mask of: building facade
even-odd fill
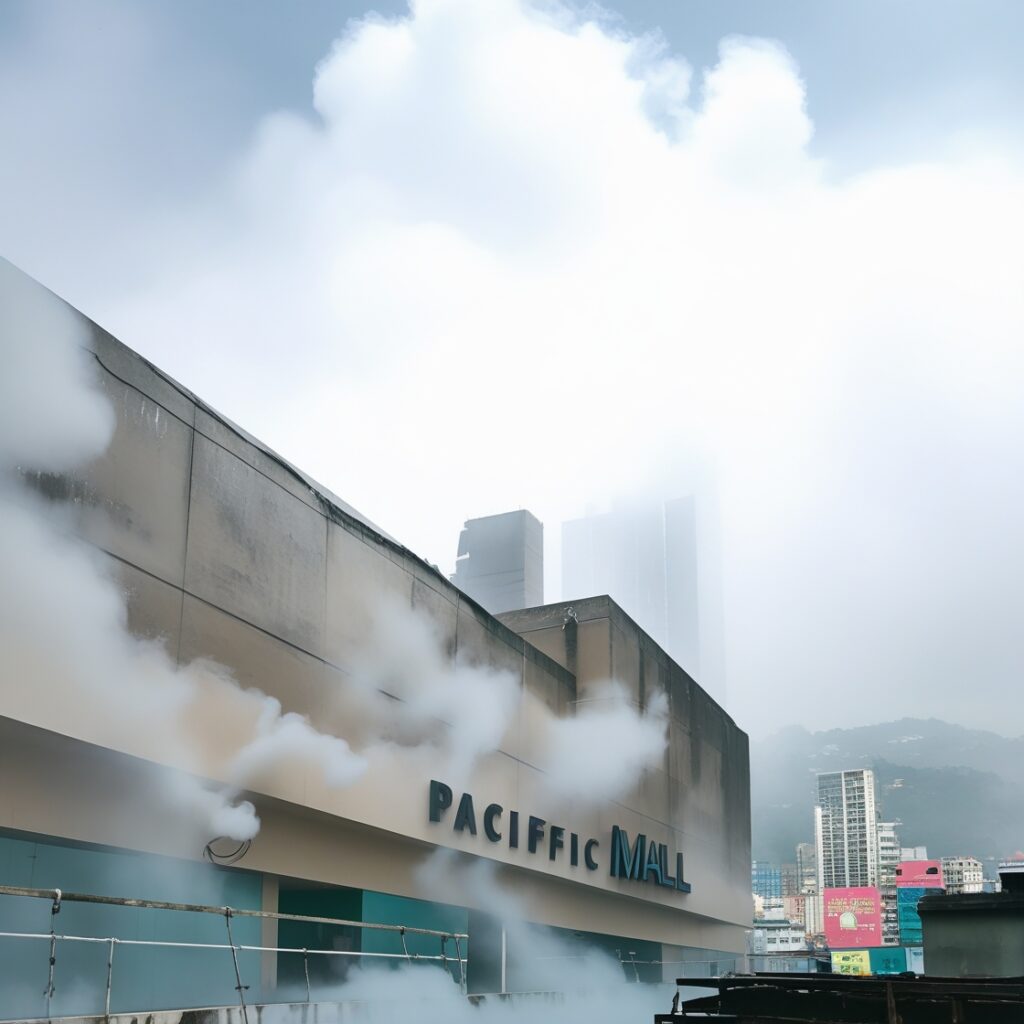
[[[931,974],[941,977],[1001,977],[1019,979],[1024,961],[1024,892],[978,893],[951,895],[932,889],[919,900],[918,916],[924,960]]]
[[[874,772],[870,769],[851,770],[817,775],[817,801],[815,809],[815,836],[819,893],[827,889],[879,885],[879,847]]]
[[[942,858],[941,865],[946,892],[951,895],[981,893],[984,889],[984,868],[982,862],[976,858],[960,856]]]
[[[803,924],[784,919],[774,920],[763,919],[755,921],[750,937],[749,952],[754,955],[765,955],[806,951],[808,947]]]
[[[904,860],[896,868],[896,889],[899,932],[901,945],[916,947],[922,945],[922,924],[918,906],[926,896],[942,893],[945,889],[941,862],[937,860]]]
[[[751,868],[751,889],[754,894],[766,899],[775,899],[780,898],[784,895],[782,889],[782,873],[779,865],[770,862],[753,860]]]
[[[879,862],[879,886],[882,908],[883,943],[887,945],[898,945],[900,941],[898,908],[896,888],[896,873],[900,860],[900,849],[897,831],[900,822],[880,822],[878,826]]]
[[[343,953],[438,954],[435,938],[358,929],[362,921],[469,934],[469,967],[489,956],[488,926],[498,892],[513,893],[525,920],[610,951],[634,949],[646,963],[734,959],[743,953],[751,914],[748,738],[706,692],[613,602],[602,596],[565,605],[544,606],[500,620],[350,507],[85,318],[70,311],[89,348],[89,366],[117,421],[108,449],[79,471],[24,474],[26,492],[55,531],[53,546],[100,571],[120,595],[109,611],[142,669],[158,664],[204,690],[204,714],[190,725],[188,754],[162,729],[175,707],[152,712],[138,728],[118,728],[116,709],[67,688],[54,700],[47,680],[25,677],[7,662],[0,684],[0,884],[323,917],[357,923],[350,928],[241,917],[234,919],[234,944],[334,951],[313,966],[313,983],[343,978]],[[618,799],[571,799],[547,785],[545,730],[573,715],[608,678],[616,680],[637,710],[664,694],[667,738],[652,767]],[[434,718],[429,743],[411,746],[398,713],[416,701],[427,671],[401,661],[411,642],[432,644],[428,670],[440,675],[463,668],[510,681],[514,700],[502,733],[467,760],[446,745],[452,724]],[[238,1001],[229,959],[125,946],[114,971],[113,1012],[213,1005]],[[306,757],[306,742],[270,770],[251,765],[241,786],[234,775],[240,731],[262,725],[231,710],[235,692],[246,694],[244,708],[277,709],[289,729],[306,720],[324,736],[344,737],[365,764],[363,774],[341,785]],[[57,926],[73,934],[225,942],[224,918],[121,908],[67,906]],[[227,855],[211,825],[194,821],[173,796],[198,779],[203,787],[233,787],[259,814],[260,832]],[[302,954],[249,951],[238,957],[249,1002],[276,1001],[302,991]],[[38,1017],[46,969],[39,945],[4,939],[0,991],[25,994],[13,1013]],[[62,952],[54,1014],[82,1012],[76,993],[92,1007],[106,967],[102,946]],[[34,932],[50,927],[49,904],[0,894],[0,932]],[[368,636],[391,673],[365,686]],[[73,632],[54,622],[53,645],[72,646]],[[1,266],[37,302],[40,286]]]

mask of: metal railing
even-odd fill
[[[230,951],[238,996],[238,1004],[244,1024],[248,1024],[248,1010],[244,993],[250,987],[243,983],[238,954],[242,952],[302,954],[307,1004],[313,1000],[309,971],[309,956],[391,959],[440,964],[447,972],[450,964],[458,964],[458,982],[461,993],[466,991],[466,958],[463,954],[463,942],[468,939],[467,933],[448,932],[426,928],[267,911],[64,892],[59,889],[39,889],[0,885],[0,895],[50,900],[50,932],[0,931],[0,938],[47,942],[49,953],[47,983],[43,993],[45,1018],[50,1019],[52,1002],[55,992],[58,942],[102,944],[108,945],[104,997],[104,1018],[109,1021],[114,971],[114,954],[118,946],[155,947]],[[54,927],[63,903],[89,904],[209,914],[224,917],[228,943],[183,942],[58,934]],[[313,924],[322,924],[398,934],[404,952],[394,953],[235,944],[231,923],[236,916]],[[406,935],[434,937],[438,939],[440,948],[436,956],[409,951]],[[454,945],[454,956],[448,952],[448,942]]]

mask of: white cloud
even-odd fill
[[[787,53],[768,41],[728,40],[714,69],[692,77],[681,57],[585,16],[508,1],[421,0],[406,19],[354,22],[316,71],[312,115],[268,117],[217,202],[186,212],[153,266],[150,284],[109,303],[104,320],[112,329],[431,559],[449,561],[462,517],[525,504],[554,526],[606,492],[671,488],[677,466],[698,455],[716,462],[723,509],[730,685],[740,723],[751,729],[793,718],[833,724],[852,691],[867,699],[861,719],[925,711],[1018,729],[994,709],[1001,691],[1024,670],[1008,608],[1019,602],[1022,414],[1022,169],[995,148],[939,164],[888,167],[836,182],[807,151],[812,132],[799,73]],[[970,679],[965,696],[934,703],[933,689]]]

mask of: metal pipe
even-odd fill
[[[248,1018],[247,1009],[244,997],[244,989],[248,987],[243,985],[241,977],[236,948],[233,942],[231,927],[231,908],[225,906],[223,910],[229,943],[231,947],[232,958],[240,1007],[244,1024],[248,1024]]]
[[[464,995],[467,989],[466,978],[465,964],[463,960],[459,939],[459,935],[455,934],[455,940],[456,950],[459,963],[460,973],[460,990]]]
[[[229,950],[233,948],[243,951],[297,953],[304,951],[294,947],[268,947],[239,944],[233,947],[226,944],[177,942],[166,940],[147,940],[113,939],[106,937],[93,937],[43,933],[0,932],[0,938],[5,938],[49,940],[53,937],[58,941],[81,942],[105,944],[114,941],[120,945],[168,947],[173,948]],[[399,959],[406,959],[405,954],[395,953],[310,949],[305,951],[312,954],[330,956],[373,957]],[[437,955],[417,955],[412,958],[419,960],[438,961],[446,962],[454,958]]]
[[[188,904],[77,893],[65,893],[61,895],[61,891],[0,885],[0,895],[7,895],[68,901],[94,904],[215,914],[222,917],[226,908],[197,904]],[[399,931],[404,927],[407,933],[438,937],[468,938],[467,933],[455,933],[423,928],[355,921],[325,917],[299,915],[270,911],[230,908],[233,916],[241,916],[333,925],[370,930]]]
[[[51,893],[52,902],[50,914],[51,929],[50,934],[49,963],[47,985],[45,992],[45,1011],[47,1020],[51,1020],[51,1003],[55,990],[56,941],[55,926],[55,917],[60,912],[62,895],[61,890],[57,889]]]
[[[308,954],[308,950],[304,948],[302,951],[303,955],[304,968],[306,991],[306,1002],[311,1003],[311,990],[309,973]]]
[[[112,984],[112,971],[115,946],[118,940],[112,937],[109,941],[109,949],[107,967],[105,1002],[105,1008],[104,1012],[105,1020],[109,1024]]]

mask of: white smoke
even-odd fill
[[[292,712],[283,713],[279,701],[264,697],[255,730],[255,736],[235,757],[230,770],[232,777],[241,785],[282,760],[307,758],[321,765],[327,784],[333,787],[345,787],[357,781],[366,770],[366,760],[353,753],[345,740],[318,732],[304,716]]]
[[[553,793],[585,803],[595,803],[622,798],[631,793],[644,772],[663,763],[667,743],[668,701],[664,693],[655,692],[641,710],[628,697],[623,687],[614,682],[589,685],[586,698],[579,702],[575,715],[562,718],[553,717],[546,723],[543,762],[546,774],[545,784]]]
[[[407,747],[430,746],[442,755],[447,776],[458,784],[467,779],[469,770],[481,756],[498,750],[514,719],[521,691],[514,673],[476,662],[464,654],[455,657],[447,648],[435,622],[425,614],[413,612],[406,601],[386,594],[366,597],[371,609],[369,633],[357,650],[353,682],[364,695],[363,713],[371,711],[376,739]]]
[[[73,510],[46,505],[26,488],[24,474],[43,470],[54,473],[78,471],[107,447],[114,423],[112,409],[96,388],[85,347],[88,340],[78,320],[49,294],[30,286],[4,262],[0,267],[0,566],[0,713],[73,732],[77,723],[90,722],[93,739],[140,754],[151,750],[179,769],[165,794],[213,834],[248,840],[257,833],[260,823],[252,804],[236,795],[260,771],[286,760],[317,766],[330,786],[347,786],[365,770],[365,763],[342,739],[317,732],[304,717],[283,713],[279,702],[256,691],[241,689],[223,667],[201,660],[178,668],[162,643],[135,638],[127,629],[125,599],[98,553],[74,537]],[[200,778],[226,766],[209,763],[201,732],[215,728],[232,755],[226,767],[231,786],[208,784]]]
[[[721,490],[729,690],[762,728],[788,719],[915,714],[934,685],[944,686],[944,713],[968,723],[1008,727],[998,694],[1024,670],[1024,656],[1008,617],[1024,558],[1019,534],[1023,373],[1021,255],[1024,179],[1017,150],[982,136],[936,163],[883,166],[843,178],[816,150],[799,70],[780,45],[745,38],[726,41],[715,66],[702,71],[593,13],[506,0],[422,0],[404,18],[353,21],[314,73],[314,110],[268,116],[231,177],[200,210],[179,210],[143,285],[96,303],[106,323],[128,341],[324,482],[344,481],[344,494],[419,553],[446,562],[462,519],[478,510],[529,506],[550,528],[612,493],[677,492],[678,463],[708,457]],[[777,698],[811,688],[821,699],[801,703]],[[238,388],[240,352],[250,370]]]

